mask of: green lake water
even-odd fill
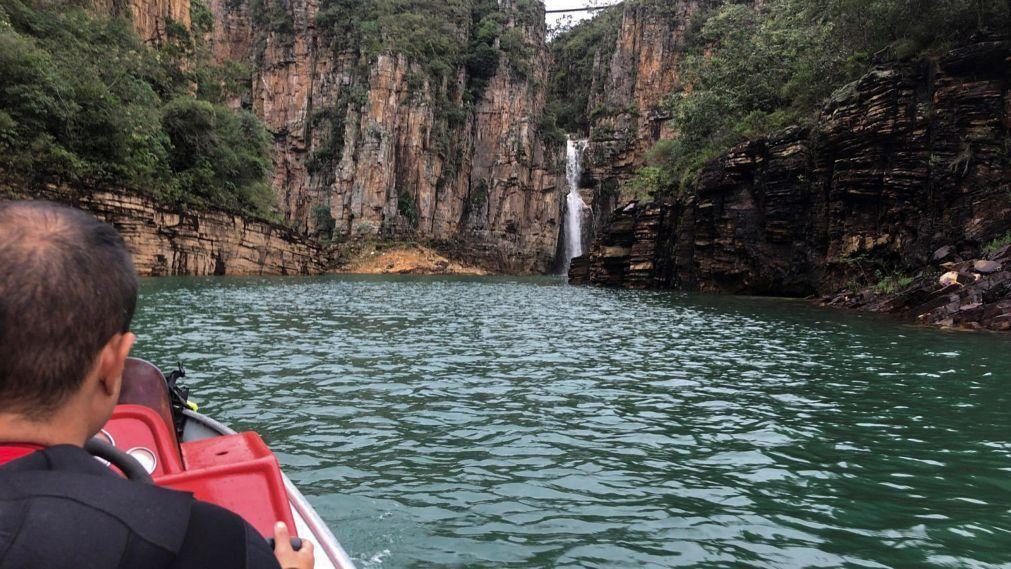
[[[447,567],[1011,567],[1011,337],[925,330],[877,317],[819,309],[802,302],[569,287],[556,279],[380,277],[300,278],[162,279],[143,282],[135,354],[167,368],[182,360],[201,410],[238,428],[259,431],[362,568]]]

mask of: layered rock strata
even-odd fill
[[[802,296],[829,293],[899,275],[936,277],[931,266],[934,251],[946,245],[977,253],[981,247],[1011,231],[1011,159],[1007,150],[1011,140],[1011,44],[993,40],[958,49],[931,63],[879,68],[838,93],[825,106],[813,130],[795,128],[777,135],[743,144],[705,166],[693,194],[657,204],[635,204],[616,212],[614,223],[597,237],[582,280],[617,286],[658,286],[717,292]]]
[[[205,275],[314,275],[323,273],[328,269],[325,253],[318,245],[279,225],[218,210],[194,211],[167,207],[140,195],[115,191],[78,191],[63,187],[33,188],[30,195],[12,188],[0,187],[0,197],[43,199],[67,204],[89,212],[117,229],[131,253],[137,270],[141,276]]]

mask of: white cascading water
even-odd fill
[[[566,205],[566,213],[564,223],[564,251],[565,257],[564,270],[566,274],[572,259],[583,254],[583,232],[582,228],[584,213],[587,207],[579,191],[579,184],[582,173],[581,159],[587,144],[587,140],[574,140],[570,138],[567,143],[566,177],[569,189]]]

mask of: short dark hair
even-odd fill
[[[78,390],[95,363],[100,350],[115,334],[127,332],[136,306],[138,281],[131,259],[122,239],[113,227],[80,210],[44,201],[0,201],[0,411],[18,413],[37,419],[50,415]]]

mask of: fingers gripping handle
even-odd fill
[[[273,548],[274,554],[282,567],[288,569],[314,569],[314,557],[313,545],[312,541],[302,540],[292,536],[284,522],[278,522],[274,528],[274,539]]]
[[[290,542],[292,550],[296,551],[296,552],[301,550],[303,544],[301,538],[297,537],[291,537]],[[267,541],[272,550],[276,548],[276,543],[274,538],[267,538]]]

